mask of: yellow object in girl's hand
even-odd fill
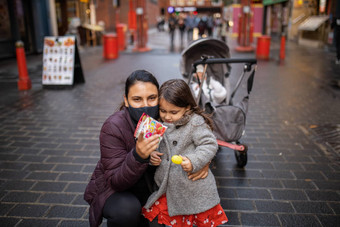
[[[181,164],[183,160],[181,156],[177,155],[173,155],[171,159],[174,164]]]

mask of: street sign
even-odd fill
[[[80,59],[76,43],[76,39],[74,36],[54,37],[49,36],[44,38],[43,66],[42,75],[42,84],[45,86],[67,86],[85,82],[83,75]]]

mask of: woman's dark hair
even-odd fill
[[[149,72],[145,70],[137,70],[133,72],[132,72],[126,80],[125,85],[125,96],[127,99],[129,91],[129,90],[131,86],[138,82],[149,82],[156,86],[158,91],[159,87],[159,84],[156,78]],[[121,110],[124,106],[124,102],[123,102],[120,108]]]
[[[194,113],[195,113],[203,117],[205,121],[211,129],[213,129],[213,125],[212,121],[209,116],[202,111],[196,103],[196,102],[193,96],[189,87],[185,81],[181,79],[171,79],[162,84],[159,91],[159,97],[164,99],[168,102],[176,106],[181,107],[185,107],[190,106],[190,110]]]

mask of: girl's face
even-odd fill
[[[175,122],[180,119],[184,115],[186,111],[190,110],[190,106],[184,107],[179,107],[172,104],[168,102],[163,98],[160,98],[159,103],[159,108],[160,112],[159,113],[160,117],[163,122],[171,123]]]
[[[136,108],[155,106],[158,104],[158,90],[156,86],[150,82],[144,82],[138,81],[129,88],[128,97],[124,97],[125,106],[129,108],[129,103],[131,107]]]

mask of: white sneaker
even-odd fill
[[[336,59],[335,64],[340,64],[340,59]]]

